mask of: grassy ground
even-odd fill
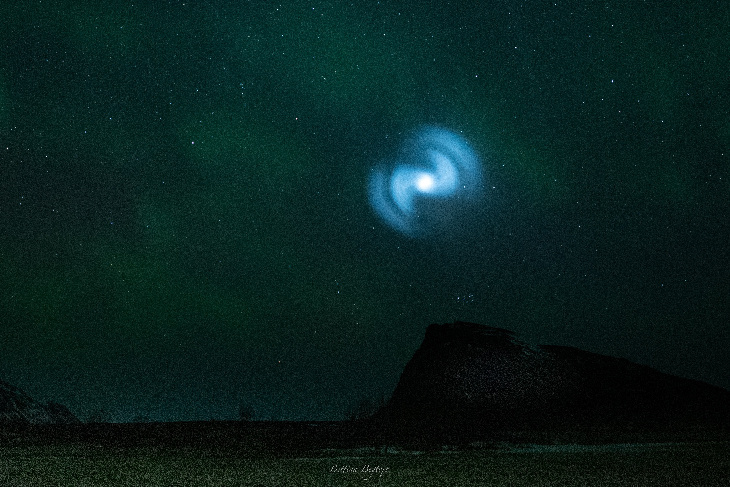
[[[247,486],[277,487],[302,486],[532,486],[722,486],[730,485],[730,443],[707,443],[702,444],[583,447],[509,447],[487,450],[435,453],[400,452],[377,455],[367,452],[338,451],[303,458],[251,457],[229,451],[217,453],[208,449],[165,449],[158,447],[119,448],[82,445],[0,447],[0,485],[7,486]]]

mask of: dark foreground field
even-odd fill
[[[403,486],[723,486],[730,485],[730,463],[727,444],[683,444],[679,445],[624,445],[612,447],[534,447],[436,453],[399,452],[376,455],[371,451],[342,451],[307,457],[247,457],[240,453],[200,451],[195,449],[162,449],[157,447],[119,448],[78,445],[43,447],[8,447],[0,450],[0,484],[7,486],[161,486],[165,485],[192,486],[362,486],[366,485]]]
[[[730,486],[730,443],[725,441],[586,445],[483,444],[450,448],[433,448],[429,451],[409,450],[393,446],[341,448],[348,441],[342,434],[336,448],[318,448],[304,438],[295,439],[280,451],[263,446],[283,441],[282,426],[232,427],[225,425],[208,428],[209,434],[202,434],[205,424],[180,425],[103,426],[55,430],[53,435],[38,431],[4,434],[0,451],[0,486],[92,486],[103,485],[126,486],[263,486],[267,487],[312,486],[597,486]],[[313,429],[294,425],[293,429],[305,434]],[[340,434],[335,425],[319,425],[332,430]]]

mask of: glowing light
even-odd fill
[[[422,174],[418,179],[416,183],[418,190],[424,192],[428,191],[433,188],[434,182],[433,177],[429,174]]]
[[[370,203],[380,218],[392,227],[408,236],[422,236],[445,228],[446,224],[463,216],[464,204],[478,196],[482,184],[481,169],[479,158],[464,138],[450,131],[435,127],[424,127],[404,144],[401,156],[389,165],[383,165],[374,169],[371,176],[369,190]]]

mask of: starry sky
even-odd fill
[[[83,419],[101,410],[113,422],[144,415],[154,420],[234,419],[240,403],[250,405],[257,419],[341,419],[358,399],[388,397],[430,323],[461,319],[514,330],[527,342],[568,345],[632,360],[668,372],[730,388],[730,8],[725,1],[607,2],[328,1],[260,2],[109,1],[102,4],[64,0],[3,2],[0,8],[0,370],[0,376],[38,399],[61,402]],[[368,203],[367,180],[377,163],[392,158],[407,135],[425,125],[441,126],[462,136],[480,156],[484,195],[452,231],[421,239],[399,234],[380,219]]]

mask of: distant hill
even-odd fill
[[[518,437],[567,439],[578,438],[582,441],[615,441],[620,439],[665,441],[730,434],[730,392],[711,385],[670,375],[626,360],[561,346],[530,346],[519,341],[512,331],[466,322],[429,326],[423,342],[405,368],[390,401],[373,419],[394,437],[417,437],[427,441],[463,441]]]
[[[24,424],[72,424],[81,422],[64,406],[56,403],[50,402],[43,404],[36,401],[20,389],[0,380],[0,425],[10,423],[15,424],[19,423]]]

